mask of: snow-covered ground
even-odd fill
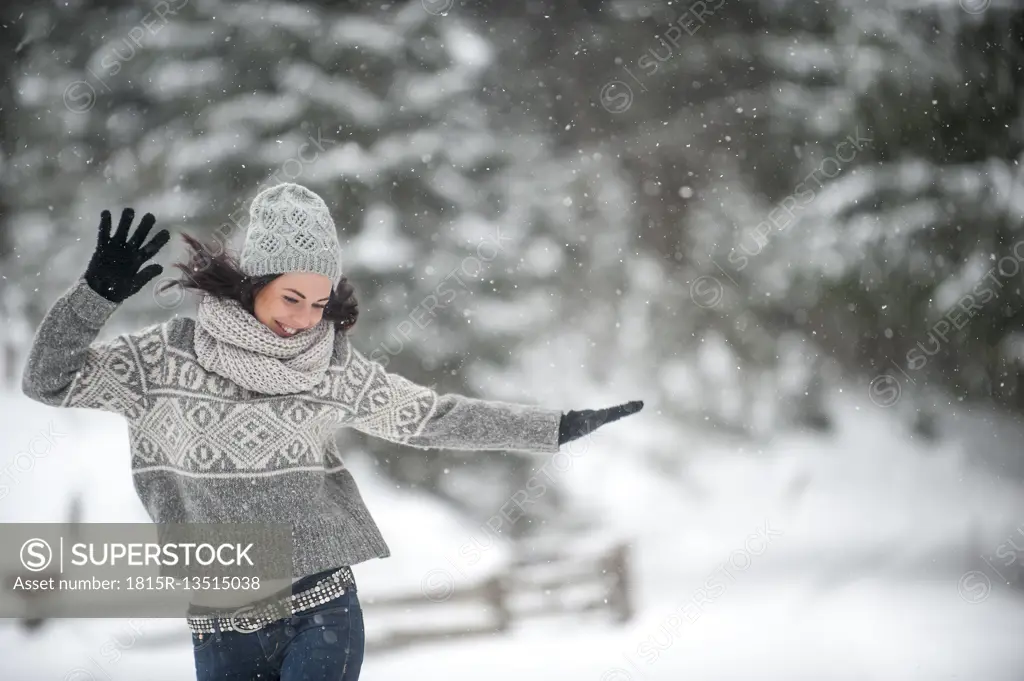
[[[656,410],[645,411],[629,426],[610,426],[555,465],[577,504],[599,516],[607,534],[632,539],[635,618],[625,626],[612,625],[601,613],[582,619],[537,621],[517,626],[510,634],[370,655],[363,665],[363,679],[404,681],[409,678],[621,681],[778,679],[823,681],[926,680],[1018,681],[1024,677],[1024,600],[999,582],[1003,563],[993,560],[998,548],[1016,537],[1016,546],[1024,546],[1024,499],[1017,471],[1013,424],[971,429],[962,413],[943,417],[958,428],[959,437],[941,446],[915,441],[890,412],[873,406],[864,396],[837,399],[838,432],[829,438],[797,434],[781,435],[760,451],[738,452],[736,447],[675,433],[685,464],[673,475],[649,466],[641,451],[650,444],[635,433],[659,423]],[[116,416],[42,408],[15,394],[0,398],[5,437],[0,450],[0,468],[10,465],[17,453],[48,432],[52,448],[1,479],[0,522],[63,520],[67,497],[76,489],[85,493],[85,521],[146,521],[128,470],[125,426]],[[0,678],[13,681],[163,680],[193,678],[191,654],[179,620],[62,620],[31,636],[8,623],[0,631]],[[507,557],[501,546],[487,551],[473,570],[458,562],[459,548],[484,533],[425,497],[393,489],[358,457],[350,461],[365,497],[392,548],[392,558],[356,566],[362,598],[415,589],[442,573],[456,580],[472,580]],[[366,625],[371,637],[379,625],[369,604]]]

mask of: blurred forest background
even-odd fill
[[[428,667],[447,680],[487,678],[877,680],[956,678],[1020,681],[1024,580],[1024,457],[1024,7],[1019,0],[413,0],[405,1],[3,0],[0,17],[0,521],[60,521],[70,500],[87,520],[146,518],[132,488],[123,422],[33,405],[18,389],[34,330],[50,306],[86,270],[102,209],[152,212],[175,238],[157,257],[168,280],[184,254],[182,232],[237,252],[252,198],[265,186],[288,180],[311,187],[331,206],[361,311],[352,342],[387,369],[445,392],[579,410],[644,399],[645,411],[598,432],[566,469],[552,456],[544,482],[535,454],[409,450],[344,429],[346,460],[395,555],[357,567],[369,641],[402,629],[379,611],[390,595],[409,591],[396,616],[423,630],[429,615],[443,620],[431,646],[367,658],[366,677],[401,679]],[[482,626],[508,635],[460,641],[486,607],[444,616],[435,586],[454,600],[475,593],[470,564],[500,584],[531,551],[493,535],[552,545],[563,559],[578,560],[589,539],[622,541],[623,553],[589,571],[617,586],[592,602],[617,614],[618,624],[519,625],[519,609]],[[119,679],[192,678],[191,647],[183,625],[148,622],[133,663],[112,619],[0,628],[5,678]],[[196,311],[194,298],[149,286],[111,319],[104,337]],[[491,525],[538,478],[548,485],[514,522]],[[537,585],[548,603],[581,584],[580,572],[566,571],[556,588],[545,571]],[[724,595],[710,583],[730,564]]]
[[[267,184],[294,180],[319,192],[332,208],[361,308],[355,343],[396,372],[446,391],[551,404],[555,393],[503,393],[494,379],[531,348],[571,348],[553,370],[581,367],[596,384],[625,371],[646,394],[633,394],[675,421],[756,442],[790,426],[826,431],[833,425],[822,396],[851,377],[881,407],[897,409],[921,437],[941,437],[930,410],[937,404],[961,401],[993,404],[1014,415],[1024,412],[1024,247],[1024,11],[1015,0],[816,0],[711,0],[695,3],[636,0],[336,2],[5,0],[0,11],[0,319],[2,379],[14,388],[36,324],[89,261],[100,211],[129,205],[157,215],[159,226],[211,241],[244,229],[250,199]],[[475,499],[449,487],[450,451],[399,458],[387,443],[366,442],[395,481],[428,489],[470,509]],[[147,291],[127,302],[116,323],[132,327],[191,312],[193,302]],[[512,455],[462,462],[465,475],[505,480],[512,491],[530,474],[524,459]],[[159,257],[168,277],[184,250],[177,236]],[[433,294],[446,303],[410,321],[412,311]]]

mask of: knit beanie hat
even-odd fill
[[[241,270],[246,275],[255,276],[293,272],[313,272],[327,276],[336,287],[342,273],[342,256],[335,226],[327,206],[320,196],[305,187],[292,183],[282,183],[262,191],[253,199],[250,209],[250,220],[240,261]]]

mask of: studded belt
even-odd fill
[[[191,616],[187,618],[190,630],[197,634],[214,633],[216,624],[221,631],[236,631],[242,633],[252,633],[271,623],[308,610],[342,595],[355,586],[354,576],[350,568],[346,566],[338,569],[308,588],[301,591],[265,604],[246,604],[225,617]]]

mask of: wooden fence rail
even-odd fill
[[[619,624],[630,620],[634,614],[630,590],[629,546],[621,543],[599,551],[584,552],[564,544],[524,552],[510,563],[506,571],[478,584],[460,585],[442,598],[432,598],[422,591],[364,599],[362,604],[374,626],[390,610],[412,617],[414,625],[405,627],[384,627],[386,634],[366,637],[367,650],[389,650],[425,642],[500,634],[517,622],[533,617],[606,612]],[[189,640],[187,635],[176,629],[162,634],[154,632],[143,638],[142,645],[159,647]],[[455,608],[484,616],[460,625],[459,618],[443,611]],[[22,618],[20,622],[24,628],[35,629],[44,623],[44,618]],[[431,619],[440,620],[436,625]]]
[[[428,614],[437,614],[440,609],[468,606],[488,614],[483,622],[468,623],[464,626],[418,624],[414,627],[389,630],[386,635],[366,638],[367,650],[388,650],[424,642],[499,634],[509,629],[514,623],[531,617],[606,611],[617,624],[630,620],[634,613],[630,591],[629,552],[627,544],[618,544],[596,555],[584,555],[556,548],[532,552],[513,561],[505,572],[475,585],[456,588],[445,599],[429,598],[422,592],[403,594],[373,599],[364,604],[364,609],[376,619],[387,610],[399,610],[425,622]]]

